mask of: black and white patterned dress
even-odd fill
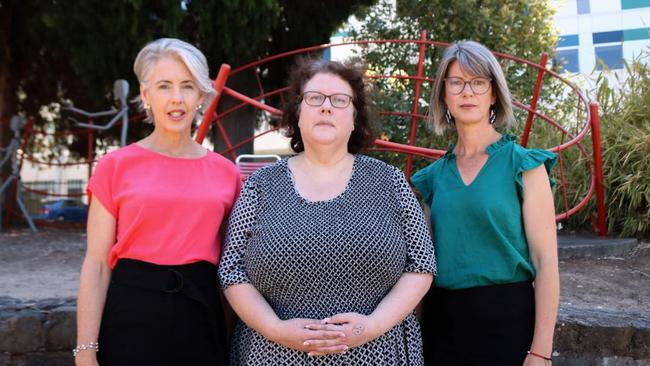
[[[256,172],[245,183],[231,216],[219,273],[223,288],[242,283],[250,283],[260,292],[281,319],[302,318],[322,319],[338,313],[351,312],[370,314],[405,272],[435,273],[436,268],[432,241],[420,206],[401,171],[378,160],[362,155],[356,155],[350,180],[344,192],[330,200],[311,202],[301,197],[295,189],[286,159]],[[355,365],[423,365],[420,329],[414,314],[410,314],[405,320],[380,337],[345,354],[314,357],[272,342],[239,321],[236,328],[231,358],[231,365]]]

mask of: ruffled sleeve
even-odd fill
[[[411,183],[417,190],[421,195],[423,202],[430,206],[431,205],[433,189],[432,169],[432,165],[430,165],[425,168],[420,170],[414,174],[411,178]]]
[[[551,172],[557,161],[557,155],[549,151],[540,149],[526,149],[520,146],[517,152],[518,158],[518,164],[515,177],[519,194],[523,198],[523,173],[529,170],[531,170],[543,164],[544,165],[549,177],[549,182],[552,188],[554,186],[555,182],[552,176]]]

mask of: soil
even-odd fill
[[[75,298],[78,288],[79,272],[85,251],[86,239],[85,231],[78,229],[67,229],[41,228],[37,234],[23,229],[15,229],[9,232],[0,233],[0,297],[11,297],[26,301],[50,298]],[[561,286],[561,303],[579,308],[650,312],[650,243],[640,243],[634,250],[624,257],[584,258],[567,259],[560,262]]]

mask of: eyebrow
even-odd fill
[[[155,82],[156,85],[164,83],[173,83],[169,80],[163,79],[164,80],[159,80]],[[190,83],[194,84],[196,83],[192,80],[188,79],[189,80],[184,80],[179,83],[181,84],[185,84]]]

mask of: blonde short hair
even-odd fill
[[[147,44],[138,54],[135,60],[133,68],[140,84],[146,88],[151,71],[154,66],[161,58],[168,57],[173,57],[182,62],[189,70],[200,91],[204,96],[204,107],[209,103],[216,93],[212,85],[212,82],[209,76],[209,70],[206,58],[201,51],[194,46],[186,42],[177,39],[169,38],[161,38]],[[145,109],[141,97],[137,98],[140,109],[146,112],[147,116],[147,121],[152,122],[153,118],[150,110]]]
[[[438,134],[442,134],[450,125],[446,120],[445,116],[447,109],[445,101],[445,80],[449,68],[453,62],[457,61],[462,70],[475,76],[488,78],[492,79],[492,86],[496,101],[494,106],[496,115],[495,126],[503,126],[510,129],[515,123],[510,92],[500,65],[492,52],[483,45],[474,41],[459,41],[451,44],[445,51],[439,65],[433,89],[429,112],[433,129]]]

